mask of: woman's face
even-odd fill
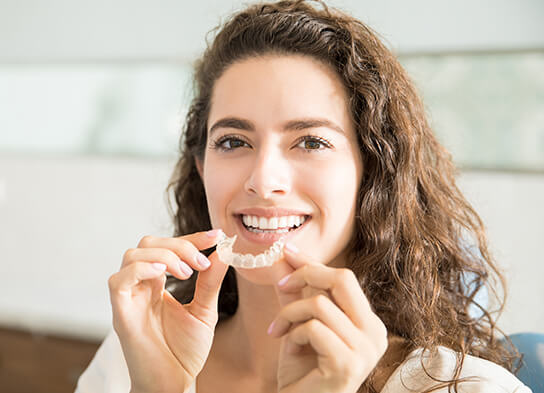
[[[234,251],[256,255],[263,252],[282,236],[317,262],[334,266],[344,266],[342,253],[349,241],[353,230],[357,195],[362,175],[362,162],[348,108],[347,96],[342,83],[333,70],[311,58],[299,56],[271,56],[251,58],[231,65],[215,83],[207,126],[208,140],[201,174],[204,182],[212,227],[222,229],[229,236],[237,235]],[[245,278],[259,284],[273,284],[283,275],[285,267],[278,263],[270,267],[257,269],[236,269]]]

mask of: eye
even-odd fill
[[[316,151],[323,150],[326,148],[331,148],[332,146],[329,141],[323,138],[315,136],[309,135],[302,137],[297,146],[303,144],[302,148],[308,151]]]
[[[237,148],[242,147],[246,145],[250,146],[244,141],[236,137],[232,136],[226,136],[220,138],[214,142],[212,147],[216,149],[218,149],[222,151],[231,151]]]

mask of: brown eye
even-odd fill
[[[214,148],[218,149],[222,151],[230,151],[236,149],[245,145],[247,145],[247,143],[238,138],[234,137],[223,137],[225,138],[221,138],[215,142],[214,143]]]
[[[305,144],[305,148],[311,150],[318,149],[321,147],[321,143],[319,141],[311,140],[306,140],[304,142]]]
[[[298,145],[302,145],[301,147],[306,150],[309,151],[317,151],[322,150],[326,148],[331,148],[331,146],[329,142],[322,138],[318,137],[308,136],[304,136],[301,140]]]
[[[234,149],[232,148],[242,147],[244,144],[244,142],[237,139],[231,138],[223,142],[222,145],[226,147],[225,144],[229,143],[227,144],[231,145],[227,148]]]

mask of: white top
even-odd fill
[[[79,378],[75,393],[130,393],[130,378],[119,340],[113,329],[102,343],[90,364]],[[472,356],[466,355],[460,377],[479,376],[468,381],[459,383],[459,393],[477,393],[490,392],[513,393],[531,393],[530,389],[504,368],[492,362]],[[423,391],[438,384],[427,376],[420,364],[422,349],[415,349],[406,359],[392,374],[380,393],[414,393]],[[445,347],[439,347],[438,353],[429,362],[429,356],[425,355],[425,365],[430,374],[439,379],[450,379],[456,364],[456,355],[454,351]],[[449,389],[445,387],[435,391],[439,393],[447,393]],[[194,383],[188,393],[196,393],[196,387]]]

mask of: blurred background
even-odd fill
[[[135,246],[143,235],[170,236],[173,232],[165,201],[165,190],[176,159],[179,132],[191,95],[191,65],[204,48],[207,33],[230,13],[248,2],[209,0],[190,2],[178,0],[146,1],[0,0],[0,392],[70,392],[112,324],[107,281],[119,268],[124,250]],[[377,31],[410,73],[423,97],[434,129],[460,168],[459,185],[486,223],[493,254],[509,280],[509,297],[499,325],[508,334],[527,331],[544,332],[543,286],[544,262],[541,249],[544,237],[544,61],[544,3],[540,0],[459,0],[455,2],[384,0],[341,0],[327,2],[359,17]]]

